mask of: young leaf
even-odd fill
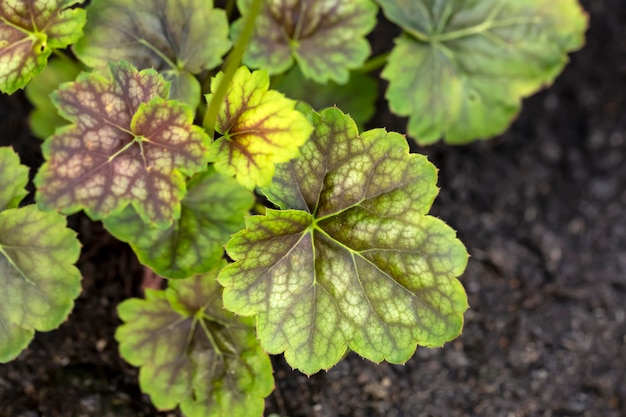
[[[288,161],[299,154],[298,149],[308,138],[313,128],[303,114],[294,109],[296,102],[285,98],[281,93],[269,90],[269,77],[266,71],[262,70],[251,72],[245,67],[241,67],[235,73],[219,112],[215,130],[223,136],[213,143],[210,152],[210,160],[214,162],[217,171],[230,175],[234,175],[241,184],[250,189],[259,186],[267,185],[271,180],[274,173],[274,164]],[[224,74],[220,73],[212,80],[211,89],[214,94]],[[206,96],[207,102],[212,101],[212,94]]]
[[[375,111],[375,102],[378,95],[378,86],[376,81],[368,75],[357,72],[351,73],[347,84],[338,84],[331,82],[324,84],[319,84],[305,78],[298,67],[294,66],[291,70],[282,76],[278,76],[276,81],[273,81],[273,88],[283,93],[290,98],[307,103],[314,109],[318,111],[335,105],[350,115],[360,129],[373,115]]]
[[[188,185],[188,191],[181,203],[182,207],[180,219],[167,229],[161,230],[142,221],[130,206],[121,214],[104,218],[104,225],[116,238],[129,243],[142,263],[149,266],[159,275],[169,278],[185,278],[195,274],[207,272],[222,258],[224,245],[231,235],[244,227],[244,217],[255,201],[252,193],[240,186],[234,179],[225,177],[217,173],[211,168],[206,172],[194,177]]]
[[[170,281],[168,289],[164,291],[146,290],[146,300],[132,299],[123,302],[118,308],[119,317],[126,323],[118,328],[115,335],[120,344],[120,352],[123,358],[133,365],[140,367],[139,379],[142,390],[151,396],[152,401],[159,410],[168,410],[180,405],[182,412],[188,417],[249,417],[262,415],[264,404],[263,398],[273,390],[272,368],[268,355],[264,353],[255,337],[251,319],[238,318],[223,309],[221,299],[221,288],[215,281],[217,268],[209,273],[178,281]]]
[[[51,60],[43,72],[34,77],[25,89],[25,93],[29,101],[33,104],[34,108],[30,115],[29,120],[33,134],[41,139],[44,139],[52,135],[57,127],[67,125],[68,121],[59,115],[56,108],[50,98],[50,94],[59,87],[62,83],[74,80],[80,72],[80,68],[76,62],[58,59]]]
[[[28,183],[28,178],[29,171],[27,167],[20,164],[20,159],[16,152],[11,147],[0,147],[0,211],[12,208],[16,208],[21,200],[27,195],[25,188]]]
[[[552,82],[567,62],[567,53],[582,47],[587,19],[576,0],[532,1],[502,0],[429,2],[424,0],[409,2],[397,0],[378,0],[387,17],[404,28],[405,34],[398,38],[381,76],[390,81],[386,94],[391,110],[397,114],[410,117],[407,131],[422,144],[434,143],[443,136],[448,143],[457,144],[502,133],[519,111],[521,99]]]
[[[426,215],[437,193],[435,168],[423,155],[408,154],[408,145],[401,135],[377,129],[359,135],[354,122],[336,108],[330,108],[311,115],[315,130],[311,138],[302,148],[300,157],[278,168],[271,187],[263,192],[284,211],[268,210],[266,215],[249,217],[246,229],[234,235],[226,247],[229,256],[236,261],[221,272],[218,279],[224,287],[224,305],[231,311],[244,316],[257,314],[257,332],[264,349],[270,353],[284,352],[290,365],[308,374],[330,367],[342,358],[348,347],[372,361],[405,362],[413,353],[417,345],[438,346],[460,334],[467,302],[463,288],[456,278],[466,267],[467,252],[451,228],[437,218]]]
[[[32,77],[44,69],[52,48],[61,49],[74,42],[82,36],[82,28],[85,23],[85,10],[70,7],[81,2],[77,0],[3,0],[0,4],[0,90],[9,94],[25,86]]]
[[[250,67],[267,69],[270,74],[277,74],[287,71],[296,60],[305,77],[321,83],[331,80],[340,84],[347,83],[349,76],[349,70],[360,67],[370,54],[370,47],[365,37],[374,27],[376,23],[377,5],[370,0],[308,0],[292,1],[270,0],[265,2],[261,14],[257,19],[253,37],[244,57],[244,63]],[[251,0],[238,0],[237,5],[244,16],[250,6]],[[234,23],[233,32],[239,32],[242,19]]]
[[[183,174],[191,175],[206,168],[209,138],[202,129],[192,125],[193,117],[191,110],[185,105],[176,101],[166,101],[168,85],[154,69],[138,71],[127,62],[110,65],[110,79],[96,74],[81,74],[76,82],[64,84],[52,97],[61,114],[74,124],[57,130],[55,134],[44,142],[43,153],[47,161],[40,169],[35,179],[37,187],[37,199],[41,207],[47,209],[56,208],[67,214],[84,209],[93,220],[121,212],[130,202],[143,220],[154,223],[159,227],[167,227],[180,216],[180,201],[185,191],[185,180]]]
[[[73,301],[80,293],[80,272],[73,264],[78,260],[80,245],[76,237],[76,233],[66,227],[66,219],[57,213],[39,211],[36,206],[31,205],[21,208],[10,209],[0,212],[0,300],[0,362],[7,362],[15,357],[27,346],[34,334],[34,330],[45,331],[58,327],[67,317],[73,306]]]
[[[222,61],[222,57],[230,47],[228,36],[228,21],[224,10],[213,8],[213,0],[93,0],[88,8],[88,23],[84,36],[74,47],[74,51],[81,61],[92,67],[105,69],[111,60],[125,60],[140,68],[155,68],[165,75],[172,83],[171,98],[181,100],[196,108],[200,99],[200,84],[191,74],[198,74],[205,70],[217,67]]]

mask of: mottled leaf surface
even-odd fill
[[[85,11],[79,8],[70,9],[70,7],[81,2],[77,0],[2,0],[0,4],[0,91],[7,93],[12,93],[18,89],[23,88],[34,75],[40,72],[45,68],[47,60],[53,49],[61,49],[78,40],[82,35],[82,29],[85,23]]]
[[[373,115],[375,111],[375,102],[378,95],[378,84],[373,78],[365,74],[357,72],[351,73],[347,84],[338,84],[331,82],[320,84],[305,78],[298,67],[294,66],[283,76],[278,76],[273,88],[283,93],[288,97],[308,104],[314,109],[319,111],[328,107],[336,106],[346,113],[350,115],[360,129]]]
[[[349,70],[360,67],[370,54],[370,48],[365,36],[375,27],[377,8],[376,4],[370,0],[299,0],[269,0],[264,3],[261,14],[257,18],[253,37],[244,56],[244,63],[250,67],[267,69],[270,74],[284,73],[296,61],[305,77],[321,83],[331,80],[342,84],[348,82]],[[251,0],[237,0],[238,6],[244,17],[251,4]],[[239,32],[242,19],[235,23],[233,30]]]
[[[232,234],[244,228],[244,218],[254,202],[253,194],[238,184],[234,179],[220,175],[212,169],[198,175],[189,182],[187,193],[182,201],[181,217],[171,226],[163,230],[145,223],[130,206],[120,214],[104,218],[104,225],[116,238],[129,243],[142,263],[148,266],[161,276],[169,278],[184,278],[200,273],[206,272],[213,268],[223,255],[223,246]]]
[[[264,349],[271,354],[283,352],[290,365],[308,374],[331,367],[342,358],[348,347],[364,357],[376,361],[405,362],[413,353],[417,345],[440,346],[460,333],[467,304],[465,292],[456,277],[462,273],[467,263],[467,252],[453,230],[440,220],[426,215],[437,193],[435,167],[422,155],[408,154],[408,146],[403,136],[380,129],[367,131],[359,136],[354,122],[337,109],[331,108],[311,115],[315,130],[311,138],[302,148],[300,157],[278,168],[271,186],[264,193],[283,210],[268,210],[266,215],[247,218],[247,229],[234,235],[225,248],[234,261],[221,272],[218,279],[224,287],[224,306],[239,315],[257,315],[257,332]]]
[[[185,175],[192,175],[206,168],[209,138],[202,129],[192,125],[193,115],[188,106],[176,101],[166,101],[167,84],[154,69],[138,71],[126,62],[117,64],[111,64],[109,78],[94,74],[81,74],[75,82],[64,84],[53,96],[53,100],[62,115],[74,124],[57,130],[55,134],[44,142],[43,153],[46,160],[35,179],[37,187],[37,200],[42,208],[60,210],[65,213],[73,213],[83,208],[93,220],[119,213],[130,203],[145,222],[152,222],[158,227],[167,227],[180,216],[180,203],[185,191]]]
[[[63,83],[73,81],[81,71],[76,62],[57,59],[50,61],[45,69],[35,77],[31,81],[25,88],[25,93],[29,101],[33,104],[34,108],[29,117],[30,126],[33,134],[41,139],[44,139],[52,135],[57,127],[65,126],[69,123],[66,119],[60,116],[56,108],[50,98],[50,94],[55,90]]]
[[[231,46],[228,37],[229,26],[224,10],[213,8],[213,0],[93,0],[88,8],[88,24],[85,31],[85,35],[73,48],[78,57],[89,66],[105,69],[111,60],[126,60],[141,69],[154,68],[165,74],[166,78],[172,81],[171,98],[183,100],[193,106],[198,104],[200,97],[200,84],[191,74],[198,74],[205,70],[214,68],[221,64],[223,56]]]
[[[447,143],[457,144],[498,134],[506,129],[515,115],[519,112],[521,99],[553,81],[567,62],[567,53],[582,47],[587,20],[576,0],[527,0],[445,0],[378,0],[387,17],[404,28],[405,33],[397,39],[382,75],[390,83],[386,95],[393,113],[409,117],[408,133],[422,144],[432,143],[444,137]]]
[[[0,301],[0,362],[6,362],[16,357],[32,339],[35,330],[46,331],[56,328],[64,321],[73,307],[73,300],[80,294],[80,271],[73,265],[78,259],[80,248],[76,233],[66,227],[65,217],[53,212],[40,212],[34,204],[21,208],[14,208],[0,212]]]
[[[21,200],[28,194],[25,188],[28,183],[29,168],[20,164],[20,159],[17,153],[11,147],[0,147],[0,211],[11,208],[16,208]]]
[[[210,151],[210,158],[219,172],[235,176],[238,181],[247,188],[266,185],[271,181],[276,163],[286,162],[300,154],[298,149],[308,138],[313,129],[304,115],[295,109],[296,101],[285,98],[280,92],[269,90],[269,77],[267,72],[263,70],[251,72],[245,67],[241,67],[235,73],[219,111],[215,131],[224,136],[214,142]],[[220,73],[212,80],[211,89],[214,94],[224,74]],[[211,93],[206,98],[209,104],[213,97]]]
[[[248,417],[261,416],[264,408],[264,397],[273,390],[272,369],[268,355],[264,353],[255,337],[252,320],[236,317],[222,308],[221,287],[215,281],[216,270],[184,280],[169,281],[169,288],[164,291],[146,290],[146,299],[129,299],[118,306],[119,316],[125,323],[118,328],[115,336],[120,344],[120,352],[123,358],[133,365],[140,367],[139,380],[141,389],[150,396],[153,403],[160,410],[174,409],[178,404],[186,417]]]

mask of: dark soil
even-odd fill
[[[290,369],[281,357],[274,358],[277,390],[267,399],[267,412],[293,417],[368,416],[400,417],[495,416],[511,417],[534,416],[626,417],[626,3],[621,0],[589,0],[582,2],[591,16],[587,47],[573,55],[571,63],[553,87],[525,101],[524,109],[508,133],[492,140],[461,147],[434,146],[423,150],[440,169],[440,194],[432,211],[456,229],[472,256],[462,280],[471,302],[462,336],[441,349],[420,349],[406,365],[373,364],[352,354],[334,368],[308,378]],[[115,306],[128,297],[139,296],[143,270],[127,247],[115,241],[98,225],[79,215],[69,218],[84,245],[79,266],[84,276],[83,291],[69,320],[56,331],[40,334],[18,359],[0,367],[0,417],[40,417],[179,416],[177,412],[157,413],[137,386],[137,371],[119,358],[113,335],[117,322]],[[10,97],[0,95],[0,144],[14,144],[24,163],[37,167],[41,160],[38,142],[30,137],[24,117],[30,107],[20,94]],[[390,130],[405,131],[405,122],[381,110],[370,126],[386,126]],[[374,36],[375,50],[392,44],[384,26]]]

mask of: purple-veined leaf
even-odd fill
[[[82,28],[85,23],[85,10],[78,8],[70,8],[80,0],[1,0],[0,5],[0,91],[7,93],[12,93],[18,89],[23,88],[34,75],[42,71],[53,48],[61,49],[78,40],[82,35]]]
[[[150,396],[157,409],[170,410],[179,405],[186,417],[250,417],[261,416],[264,406],[263,398],[273,390],[272,368],[268,355],[263,351],[255,337],[253,323],[250,318],[238,318],[223,309],[221,297],[222,290],[215,280],[218,268],[206,273],[183,280],[170,281],[168,289],[164,291],[146,290],[146,299],[130,299],[119,305],[118,312],[124,324],[117,329],[115,337],[120,344],[120,352],[123,358],[133,365],[140,367],[139,381],[142,390]],[[215,268],[221,267],[223,263],[219,261]]]
[[[192,125],[193,115],[188,106],[176,101],[167,101],[167,82],[153,69],[138,71],[126,62],[111,64],[109,79],[96,74],[81,74],[75,82],[64,84],[52,97],[62,116],[74,123],[57,131],[43,143],[43,153],[46,161],[36,176],[37,200],[41,207],[47,209],[55,208],[65,213],[73,213],[83,208],[93,220],[119,213],[130,203],[144,221],[153,223],[159,227],[167,227],[180,216],[180,203],[185,191],[185,175],[189,176],[204,169],[207,163],[209,138],[201,128]]]
[[[268,210],[266,215],[247,218],[246,229],[234,235],[226,247],[228,255],[236,262],[223,269],[218,278],[224,288],[224,306],[233,312],[246,316],[257,315],[257,333],[263,347],[269,353],[283,353],[290,365],[308,374],[330,367],[342,358],[348,348],[373,361],[405,362],[413,353],[417,345],[440,346],[460,333],[467,304],[465,292],[457,279],[467,264],[467,252],[450,227],[427,213],[437,193],[435,168],[423,155],[409,154],[405,137],[378,129],[359,134],[353,121],[335,107],[310,115],[316,131],[301,150],[301,156],[278,167],[272,185],[262,191],[283,210]]]
[[[365,36],[374,28],[376,21],[377,5],[370,0],[267,0],[264,4],[261,14],[257,18],[253,37],[244,56],[244,63],[254,68],[264,68],[272,75],[284,72],[297,62],[304,76],[323,84],[329,80],[342,84],[347,82],[350,69],[360,68],[370,54],[370,48]],[[237,0],[238,7],[244,16],[250,6],[251,0]],[[242,19],[232,26],[235,33],[239,32]]]
[[[269,90],[269,77],[266,71],[262,70],[251,72],[245,67],[241,67],[235,73],[219,111],[215,131],[223,136],[212,144],[210,152],[210,160],[215,163],[215,168],[222,173],[235,176],[238,181],[247,188],[251,189],[255,187],[269,184],[274,173],[274,164],[285,162],[297,156],[299,147],[307,140],[313,128],[304,115],[295,109],[296,101],[285,98],[280,92]],[[223,77],[223,73],[219,73],[212,81],[211,88],[214,94]],[[214,95],[210,94],[206,98],[209,103]]]

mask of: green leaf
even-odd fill
[[[269,0],[264,3],[263,9],[256,21],[255,31],[249,46],[244,56],[244,63],[250,67],[267,69],[270,74],[279,74],[289,69],[296,60],[305,77],[322,83],[331,80],[343,85],[348,81],[350,69],[360,68],[370,54],[370,47],[365,37],[376,25],[377,5],[370,0],[329,0],[325,1],[313,0],[289,1]],[[252,0],[238,0],[237,3],[242,15],[246,14]],[[242,19],[234,23],[233,31],[236,35],[241,29]]]
[[[59,115],[56,108],[50,98],[50,94],[59,87],[62,83],[74,80],[80,72],[80,68],[75,62],[58,59],[49,62],[48,66],[26,86],[25,91],[28,100],[33,104],[34,108],[30,115],[29,120],[33,134],[42,139],[44,139],[53,134],[56,128],[67,125],[68,121]]]
[[[27,346],[34,334],[34,330],[47,331],[58,327],[67,317],[73,306],[73,301],[80,294],[80,271],[73,265],[78,259],[81,247],[74,232],[66,227],[66,218],[56,213],[39,211],[36,206],[31,205],[22,208],[10,209],[0,212],[0,300],[0,362],[7,362],[14,358]]]
[[[132,299],[125,301],[118,306],[119,317],[126,323],[119,327],[115,335],[120,344],[120,352],[123,358],[133,365],[141,368],[139,378],[141,389],[150,396],[155,406],[161,410],[168,410],[180,405],[182,412],[188,417],[250,417],[263,415],[264,399],[273,389],[272,369],[268,355],[264,353],[255,337],[251,319],[238,318],[223,309],[221,299],[221,288],[215,280],[218,268],[209,273],[178,281],[170,281],[168,290],[162,291],[146,290],[146,300]]]
[[[78,40],[82,35],[82,29],[85,23],[85,10],[70,7],[81,2],[77,0],[3,0],[0,4],[0,90],[9,94],[25,86],[32,77],[40,72],[45,68],[47,60],[53,49],[61,49]]]
[[[192,175],[206,168],[209,138],[202,129],[192,125],[193,119],[192,111],[185,105],[176,101],[166,101],[167,84],[154,69],[138,71],[126,62],[110,65],[110,79],[96,74],[81,74],[76,82],[64,84],[52,97],[61,114],[74,124],[57,130],[55,134],[44,142],[43,153],[46,161],[35,178],[38,202],[43,209],[57,209],[70,214],[83,208],[94,221],[120,212],[130,203],[145,222],[152,222],[158,227],[167,227],[180,216],[180,202],[185,192],[185,175]]]
[[[228,36],[229,26],[224,10],[213,8],[213,0],[93,0],[88,8],[88,25],[83,38],[73,48],[80,60],[93,67],[103,69],[113,60],[126,60],[141,69],[154,68],[165,75],[172,83],[171,98],[182,100],[195,108],[200,101],[200,83],[190,74],[198,74],[205,70],[214,68],[221,64],[223,56],[231,46]]]
[[[417,345],[438,346],[460,334],[467,303],[465,292],[456,277],[462,273],[467,263],[467,252],[453,230],[440,220],[426,215],[437,193],[435,167],[422,155],[408,154],[408,146],[403,136],[376,128],[359,135],[354,122],[337,109],[332,108],[311,115],[315,130],[311,138],[302,148],[300,157],[278,168],[271,187],[263,192],[284,210],[268,210],[266,215],[249,217],[246,229],[234,235],[226,247],[228,255],[236,261],[221,272],[218,279],[224,287],[224,306],[237,314],[247,316],[257,314],[257,333],[263,347],[269,353],[283,353],[290,365],[308,374],[330,367],[342,358],[348,348],[373,361],[405,362],[413,353]]]
[[[188,186],[188,191],[183,199],[180,219],[167,229],[161,230],[142,221],[133,209],[129,207],[119,215],[107,217],[104,221],[105,228],[117,238],[129,243],[142,263],[149,266],[159,275],[169,278],[185,278],[192,275],[209,271],[223,257],[223,246],[232,234],[244,228],[244,217],[255,201],[253,195],[238,184],[234,179],[223,177],[211,168],[206,172],[198,175],[192,179]]]
[[[224,136],[213,143],[210,152],[210,160],[214,162],[217,171],[230,175],[234,175],[241,184],[250,189],[257,185],[262,186],[270,183],[274,172],[274,164],[288,161],[299,154],[298,148],[310,137],[312,127],[303,114],[294,109],[296,102],[285,98],[281,93],[269,89],[269,77],[266,71],[261,70],[252,72],[242,66],[235,73],[218,115],[215,131]],[[221,72],[211,81],[211,89],[214,94],[224,76]],[[205,97],[210,104],[212,93]]]
[[[431,144],[444,137],[446,142],[456,144],[493,136],[503,132],[520,109],[522,99],[553,81],[567,62],[567,53],[582,47],[587,20],[576,0],[530,0],[526,1],[508,0],[467,1],[463,0],[432,1],[378,0],[387,17],[404,28],[405,33],[397,39],[381,77],[390,81],[386,96],[392,111],[398,115],[409,116],[408,133],[421,144]]]
[[[360,130],[373,115],[375,111],[375,102],[378,95],[378,86],[376,81],[368,75],[357,72],[351,73],[347,84],[338,84],[331,82],[324,84],[319,84],[305,78],[299,68],[295,66],[289,72],[273,81],[273,88],[283,93],[289,98],[305,102],[318,111],[329,107],[336,106],[351,116]]]
[[[0,173],[3,173],[0,176],[0,211],[12,208],[16,208],[21,200],[28,194],[25,188],[28,183],[29,176],[29,168],[20,164],[20,159],[17,153],[11,147],[0,147]]]

